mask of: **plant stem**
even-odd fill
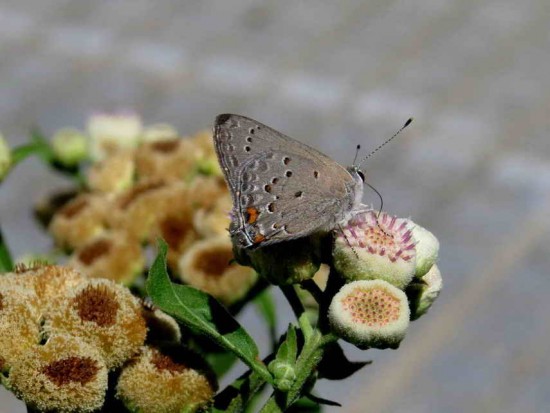
[[[13,270],[13,261],[9,250],[2,233],[1,228],[0,229],[0,272],[9,272]]]
[[[275,391],[263,407],[260,413],[281,413],[285,411],[295,402],[300,398],[312,373],[321,360],[326,346],[336,341],[337,337],[332,334],[323,335],[317,330],[315,330],[309,340],[307,340],[301,353],[296,362],[295,370],[296,372],[296,378],[291,388],[288,393],[283,393]]]
[[[295,315],[298,320],[301,330],[306,340],[312,335],[313,329],[310,323],[306,313],[304,307],[297,294],[294,285],[288,286],[281,286],[281,290],[287,299]]]

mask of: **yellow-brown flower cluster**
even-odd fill
[[[132,411],[139,412],[191,412],[210,404],[217,385],[208,367],[197,354],[191,354],[180,345],[181,331],[173,318],[133,296],[128,288],[107,279],[92,279],[83,276],[72,268],[52,265],[36,265],[31,267],[19,266],[14,272],[0,275],[0,378],[3,384],[30,407],[38,411],[91,412],[100,409],[104,405],[108,383],[107,375],[111,369],[121,372],[116,394]]]
[[[231,198],[218,165],[211,133],[202,132],[187,138],[179,138],[176,131],[168,125],[141,126],[141,121],[118,117],[106,122],[105,115],[101,115],[97,126],[93,120],[89,129],[89,137],[109,143],[99,145],[109,150],[101,151],[101,156],[92,156],[93,161],[87,171],[86,191],[80,193],[55,213],[48,228],[58,245],[71,253],[70,264],[89,277],[110,279],[131,286],[146,266],[145,253],[149,245],[155,246],[158,238],[163,238],[169,245],[168,264],[173,275],[182,281],[209,293],[227,305],[242,298],[256,281],[256,274],[252,269],[233,263],[230,240],[227,231],[230,222]],[[118,134],[123,145],[116,145]]]
[[[138,353],[145,342],[147,329],[140,302],[127,288],[108,280],[86,278],[70,267],[47,265],[36,265],[30,267],[18,266],[14,272],[0,275],[0,361],[4,384],[31,407],[41,411],[69,411],[90,412],[102,407],[107,387],[107,371],[118,367]]]

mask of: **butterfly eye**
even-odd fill
[[[365,180],[365,176],[363,172],[359,170],[357,172],[360,177],[364,183]]]

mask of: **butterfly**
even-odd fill
[[[233,203],[232,218],[229,231],[233,241],[238,247],[245,248],[261,247],[310,235],[317,232],[333,230],[350,219],[355,211],[360,209],[363,192],[364,174],[357,166],[344,167],[322,153],[259,122],[243,116],[231,114],[222,114],[216,117],[213,137],[218,160],[231,193]]]

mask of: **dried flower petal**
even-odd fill
[[[140,116],[130,113],[119,113],[117,114],[97,114],[90,117],[87,124],[87,130],[90,137],[90,154],[93,160],[100,160],[117,151],[137,147],[142,130],[142,124]]]
[[[130,151],[120,151],[95,164],[89,170],[87,176],[87,182],[90,190],[105,193],[118,193],[131,187],[134,181],[135,169],[134,154]]]

